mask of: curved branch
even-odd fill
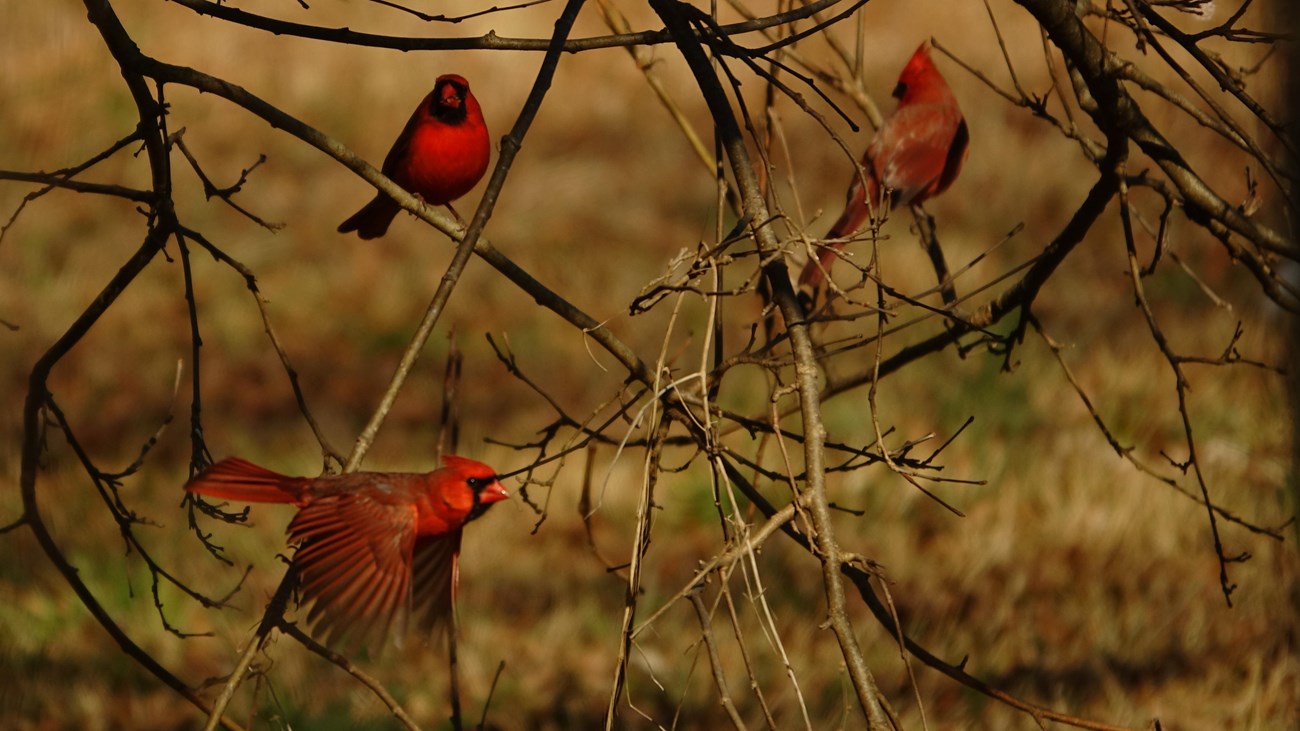
[[[505,38],[490,32],[482,36],[455,38],[399,37],[353,31],[348,28],[329,28],[275,19],[206,0],[170,0],[199,14],[279,35],[284,35],[358,46],[385,48],[404,51],[423,50],[487,50],[545,52],[550,48],[551,38]],[[672,42],[671,34],[666,30],[623,33],[564,41],[562,52],[571,53],[601,49],[645,45],[660,45]],[[846,0],[817,0],[789,11],[721,27],[728,36],[758,31],[803,20]]]
[[[132,640],[112,618],[83,581],[50,533],[41,515],[37,492],[37,474],[43,442],[41,412],[49,397],[48,380],[53,369],[81,339],[162,249],[175,226],[165,199],[160,201],[165,207],[154,212],[162,215],[163,224],[151,228],[140,247],[115,274],[88,307],[38,360],[30,373],[23,411],[23,440],[19,486],[24,509],[23,518],[46,554],[89,612],[127,655],[197,708],[207,711],[206,705],[190,688]],[[130,69],[125,62],[134,46],[107,0],[84,0],[90,21],[97,29],[117,61],[140,118],[139,133],[147,151],[153,189],[157,191],[171,190],[162,129],[157,124],[159,110],[143,76]],[[218,717],[227,728],[238,729],[238,725],[223,716]]]
[[[1017,309],[1026,310],[1031,307],[1040,290],[1073,250],[1077,247],[1119,191],[1120,179],[1112,164],[1103,163],[1101,175],[1077,210],[1058,235],[1046,246],[1023,277],[992,301],[984,305],[963,319],[952,320],[946,330],[922,341],[902,348],[892,356],[881,361],[878,376],[871,367],[845,377],[829,378],[821,395],[824,401],[893,373],[912,362],[956,343],[964,336],[981,328],[989,328]]]

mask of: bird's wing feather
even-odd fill
[[[458,529],[444,534],[417,537],[413,554],[411,616],[421,632],[429,634],[444,628],[453,611],[458,580],[458,560],[463,530]]]
[[[304,601],[314,604],[307,617],[317,634],[329,644],[376,639],[376,633],[386,633],[407,605],[411,576],[410,567],[415,538],[416,510],[414,506],[375,501],[361,493],[329,495],[315,500],[301,509],[289,526],[290,539],[302,544],[294,558]]]
[[[420,104],[414,111],[387,154],[381,169],[384,174],[400,184],[404,184],[404,181],[398,181],[395,176],[399,168],[407,158],[409,149],[417,128],[421,122],[427,115],[427,111],[432,99],[432,91],[423,98]]]
[[[881,183],[894,191],[896,204],[900,206],[922,201],[942,189],[937,186],[944,179],[954,142],[963,123],[961,112],[954,104],[916,104],[899,108],[882,129],[871,146],[875,153],[872,160]],[[949,183],[954,173],[947,176]]]

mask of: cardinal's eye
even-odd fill
[[[467,482],[469,486],[473,491],[478,492],[485,488],[487,484],[486,479],[475,477],[467,478]]]

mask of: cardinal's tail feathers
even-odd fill
[[[354,231],[364,240],[374,239],[384,235],[392,221],[401,210],[397,203],[386,195],[379,194],[360,210],[341,224],[336,231],[340,233],[348,233]]]
[[[798,281],[799,286],[805,288],[814,288],[819,287],[841,250],[846,246],[847,240],[872,218],[873,206],[878,209],[881,205],[878,199],[879,187],[874,175],[869,173],[866,179],[867,183],[865,195],[861,179],[856,172],[851,180],[847,193],[844,210],[822,239],[832,242],[820,248],[816,261],[810,260],[803,269]]]
[[[307,480],[274,472],[239,458],[227,458],[213,464],[193,478],[186,486],[187,491],[201,494],[209,497],[248,502],[293,503],[300,499]]]

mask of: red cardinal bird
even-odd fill
[[[208,467],[185,486],[187,491],[214,498],[248,502],[291,503],[301,508],[287,528],[290,542],[299,544],[294,561],[304,602],[314,602],[307,619],[326,643],[369,636],[373,629],[384,635],[394,624],[400,639],[412,615],[429,632],[451,614],[458,577],[458,558],[463,526],[509,495],[491,468],[477,461],[446,455],[443,468],[425,474],[360,472],[311,478],[282,475],[237,458],[227,458]]]
[[[890,207],[918,204],[946,190],[956,178],[968,152],[968,130],[956,98],[930,57],[927,45],[922,42],[902,71],[892,95],[900,100],[896,112],[884,122],[866,151],[863,160],[867,184],[864,192],[860,176],[855,173],[848,190],[845,209],[824,238],[843,239],[853,235],[869,218],[873,207],[879,213],[882,207],[881,189],[890,191]],[[820,250],[817,261],[809,261],[801,273],[799,284],[816,287],[846,242],[836,242]]]
[[[463,76],[449,74],[438,77],[433,88],[416,109],[384,160],[382,173],[429,205],[445,205],[459,218],[449,204],[473,188],[485,173],[491,153],[488,132],[478,103]],[[345,233],[356,230],[361,239],[373,239],[384,235],[400,208],[397,203],[385,194],[379,192],[374,199],[338,227],[338,232]]]

